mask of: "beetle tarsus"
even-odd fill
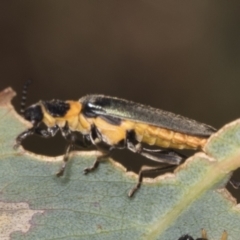
[[[128,193],[128,197],[131,197],[129,198],[133,197],[133,196],[138,189],[140,188],[141,184],[139,181]]]
[[[59,172],[56,173],[56,176],[59,177],[63,176],[64,174],[66,164],[64,164],[59,171]]]
[[[17,142],[17,140],[13,147],[14,150],[16,150],[20,147],[21,143],[22,142]]]
[[[74,144],[72,143],[70,143],[67,148],[63,159],[63,163],[59,171],[57,172],[56,176],[58,177],[63,176],[66,168],[67,163],[69,159],[69,155],[72,150],[73,150],[74,146]]]
[[[84,173],[85,175],[93,171],[98,168],[99,165],[102,159],[104,159],[110,156],[110,152],[108,152],[98,157],[97,158],[91,167],[86,168],[84,169]]]
[[[142,166],[138,174],[138,183],[129,191],[128,196],[131,197],[132,197],[141,186],[142,185],[143,175],[147,173],[159,172],[161,171],[172,170],[177,166],[173,165],[166,165],[168,166],[164,165],[166,166]]]
[[[96,168],[97,170],[97,166],[98,168],[100,161],[99,163],[98,158],[93,164],[92,166],[84,169],[84,173],[85,175],[95,170]]]

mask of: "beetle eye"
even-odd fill
[[[25,108],[24,114],[24,118],[34,124],[41,122],[43,118],[43,115],[41,107],[38,105],[33,105],[35,106],[31,106],[26,109]]]

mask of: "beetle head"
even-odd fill
[[[27,96],[27,92],[28,88],[32,81],[30,80],[29,80],[24,84],[22,92],[21,104],[21,107],[20,112],[23,117],[28,121],[30,122],[35,126],[39,124],[42,120],[43,118],[43,114],[42,109],[39,103],[32,105],[27,108],[25,108]]]
[[[40,105],[41,104],[35,104],[33,105],[32,105],[25,109],[24,113],[23,114],[24,118],[28,121],[32,123],[32,124],[36,126],[37,125],[41,122],[43,118],[43,114],[42,109]]]

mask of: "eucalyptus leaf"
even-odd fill
[[[231,172],[240,166],[240,120],[236,121],[227,125],[211,137],[205,147],[203,152],[197,153],[176,169],[174,174],[168,173],[153,179],[145,179],[142,186],[132,199],[126,195],[137,181],[137,174],[127,173],[124,167],[110,159],[104,163],[94,172],[87,175],[83,175],[83,169],[91,165],[99,153],[95,151],[89,152],[75,152],[71,155],[71,159],[64,176],[59,178],[55,175],[62,163],[62,156],[54,157],[41,156],[27,151],[21,147],[17,150],[13,149],[16,136],[30,126],[15,111],[9,101],[16,94],[9,88],[0,93],[0,239],[35,240],[44,240],[111,239],[129,239],[134,240],[145,239],[176,240],[187,233],[195,238],[199,237],[202,227],[207,231],[208,239],[219,240],[224,230],[228,231],[228,240],[240,240],[240,210],[235,200],[228,191],[224,188],[231,175]]]

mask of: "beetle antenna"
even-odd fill
[[[32,82],[32,80],[30,79],[28,80],[27,80],[23,87],[22,94],[21,102],[21,106],[20,113],[22,114],[24,113],[26,104],[27,92],[29,86]]]

